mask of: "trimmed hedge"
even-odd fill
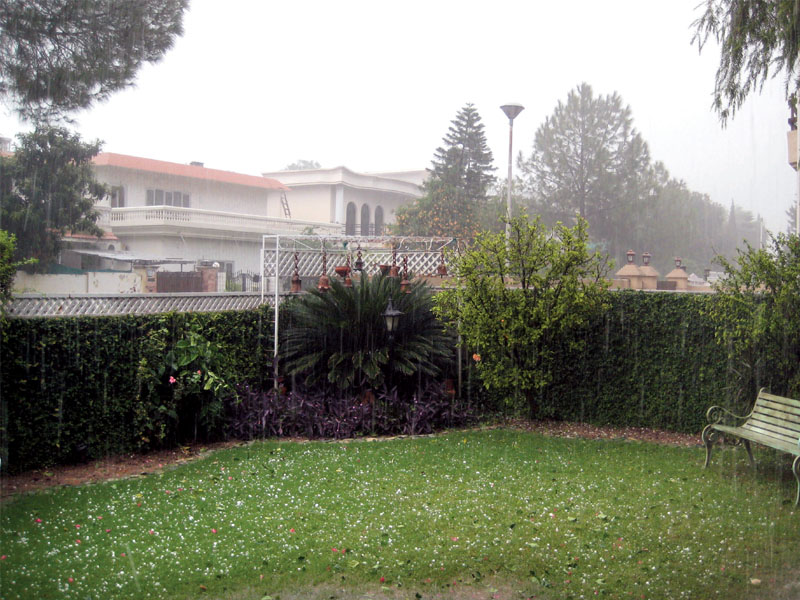
[[[13,472],[50,465],[96,458],[111,454],[150,449],[178,442],[175,419],[168,419],[158,398],[140,394],[139,364],[143,357],[155,363],[163,360],[163,342],[173,346],[186,328],[194,325],[225,354],[229,371],[227,375],[235,381],[250,381],[259,384],[269,375],[272,362],[272,329],[270,308],[252,311],[217,313],[171,313],[153,316],[4,319],[0,352],[0,397],[2,401],[2,450],[3,468]],[[161,440],[148,434],[155,428],[164,426]]]
[[[255,391],[271,386],[272,352],[272,309],[265,307],[254,311],[146,316],[15,319],[3,321],[0,373],[3,468],[13,472],[118,453],[150,449],[183,441],[175,419],[167,418],[157,400],[141,394],[140,360],[157,361],[188,327],[197,329],[225,355],[227,381],[236,384],[248,383]],[[554,380],[539,404],[539,417],[612,425],[652,427],[684,432],[699,432],[708,406],[722,403],[739,412],[748,407],[734,405],[732,368],[724,349],[716,342],[715,327],[709,315],[715,295],[623,292],[610,294],[609,309],[585,327],[564,338],[557,350],[560,359]],[[759,384],[781,390],[781,382],[769,381],[770,362],[766,357],[758,372]],[[160,439],[148,434],[160,427],[166,428]],[[465,369],[465,386],[470,379]],[[743,405],[753,398],[742,398]]]
[[[560,367],[541,405],[544,416],[603,425],[651,427],[683,432],[697,432],[702,428],[707,408],[714,403],[727,403],[728,368],[724,350],[715,342],[715,328],[708,315],[709,304],[715,301],[715,295],[696,294],[620,292],[610,294],[610,308],[588,327],[574,333],[575,339],[565,339],[559,349]],[[576,339],[584,341],[583,349],[576,351],[570,349],[570,343]]]

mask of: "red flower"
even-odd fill
[[[42,523],[42,519],[40,518],[36,518],[35,521],[37,523]]]
[[[385,577],[381,576],[379,580],[380,583],[385,583]]]
[[[476,353],[474,353],[472,357],[475,362],[479,362],[481,361],[481,357],[480,354]]]

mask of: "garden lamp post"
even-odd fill
[[[507,219],[510,221],[512,214],[512,172],[513,156],[512,152],[513,144],[513,121],[524,109],[523,105],[512,103],[500,107],[509,119],[509,144],[508,167],[507,213]],[[509,221],[506,224],[506,237],[510,238],[511,233]]]
[[[386,329],[389,335],[390,342],[393,340],[396,329],[399,324],[400,318],[403,314],[402,312],[394,308],[392,298],[390,297],[386,308],[382,315],[384,319]]]

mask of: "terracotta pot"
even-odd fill
[[[349,267],[345,265],[339,265],[341,266],[336,266],[334,270],[335,270],[336,274],[343,278],[348,275],[350,271],[350,267]]]

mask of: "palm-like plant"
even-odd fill
[[[282,344],[287,372],[291,375],[302,376],[307,386],[324,386],[332,383],[339,393],[360,393],[365,391],[396,387],[403,393],[438,375],[453,355],[453,341],[431,311],[432,301],[430,288],[422,281],[413,282],[406,293],[402,292],[396,278],[377,276],[370,278],[364,276],[350,288],[337,281],[332,281],[330,290],[324,293],[314,290],[287,305],[288,327]],[[390,297],[396,309],[403,313],[391,339],[386,329],[383,316]]]

